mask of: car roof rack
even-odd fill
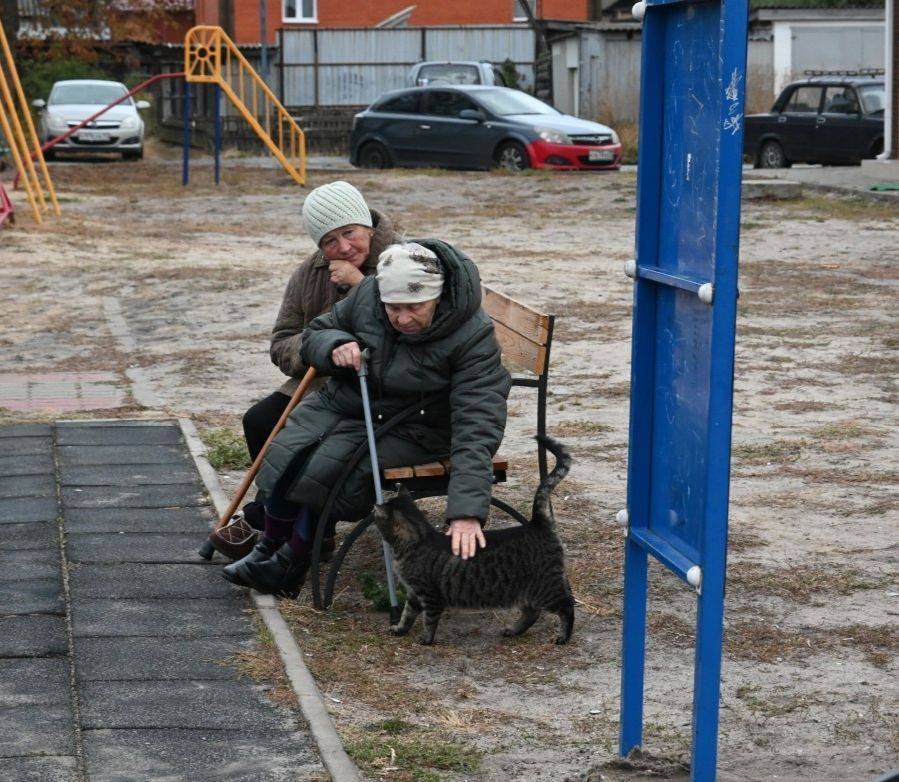
[[[863,68],[852,70],[832,70],[810,69],[804,70],[804,75],[809,77],[826,76],[874,77],[885,75],[885,70],[881,68]]]

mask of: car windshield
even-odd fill
[[[73,105],[80,104],[101,105],[105,106],[123,96],[127,91],[123,85],[114,83],[104,84],[75,84],[61,84],[54,87],[49,100],[49,105]]]
[[[862,104],[865,113],[872,113],[884,110],[885,100],[885,88],[883,84],[874,84],[870,85],[860,86],[858,90]]]
[[[480,90],[471,94],[494,114],[500,116],[525,114],[536,115],[559,115],[558,111],[538,99],[517,90],[505,89],[494,89],[490,90]]]

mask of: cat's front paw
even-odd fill
[[[570,636],[563,636],[559,635],[555,640],[555,645],[564,645],[568,643]]]
[[[514,628],[510,627],[504,627],[501,632],[501,636],[506,638],[515,637],[517,634]]]
[[[408,634],[408,629],[399,624],[394,624],[389,627],[389,633],[394,636],[402,636]]]
[[[434,639],[435,638],[431,637],[424,636],[419,639],[420,644],[426,646],[434,644]]]

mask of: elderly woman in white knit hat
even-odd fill
[[[372,414],[378,422],[401,416],[402,420],[378,438],[378,456],[381,468],[423,463],[450,456],[452,465],[447,496],[446,519],[454,553],[469,558],[486,542],[480,528],[488,514],[493,476],[492,460],[504,433],[510,378],[503,365],[492,322],[481,307],[481,287],[477,268],[467,256],[437,239],[388,247],[380,256],[376,278],[366,278],[328,313],[315,319],[303,333],[301,360],[329,378],[327,386],[296,408],[270,448],[256,481],[266,496],[266,536],[248,557],[225,568],[224,576],[230,581],[268,593],[296,595],[306,576],[317,519],[350,458],[367,441],[358,375],[362,348],[371,350],[368,367]],[[351,522],[369,514],[374,500],[370,463],[366,457],[351,470],[336,498],[332,516]],[[275,553],[264,559],[265,547]]]
[[[272,332],[270,348],[271,360],[289,379],[275,392],[253,405],[243,416],[243,428],[251,459],[255,459],[284,410],[307,368],[300,357],[303,330],[316,317],[328,311],[365,277],[375,273],[378,256],[387,246],[400,240],[393,222],[387,215],[369,208],[359,190],[347,182],[335,181],[312,190],[305,199],[302,211],[304,227],[318,248],[293,273],[288,282]],[[257,499],[242,508],[246,519],[254,528],[263,529],[264,512],[262,503]],[[248,546],[232,545],[213,534],[209,540],[220,552],[233,558],[245,556]],[[326,548],[333,542],[329,538]]]

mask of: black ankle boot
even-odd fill
[[[295,554],[290,545],[285,542],[270,559],[263,561],[249,562],[240,567],[240,576],[245,584],[262,593],[280,595],[295,598],[303,585],[310,562],[308,556]]]
[[[247,555],[223,568],[222,574],[225,579],[240,586],[250,586],[242,580],[242,566],[248,563],[268,560],[284,542],[260,535],[258,542]]]

